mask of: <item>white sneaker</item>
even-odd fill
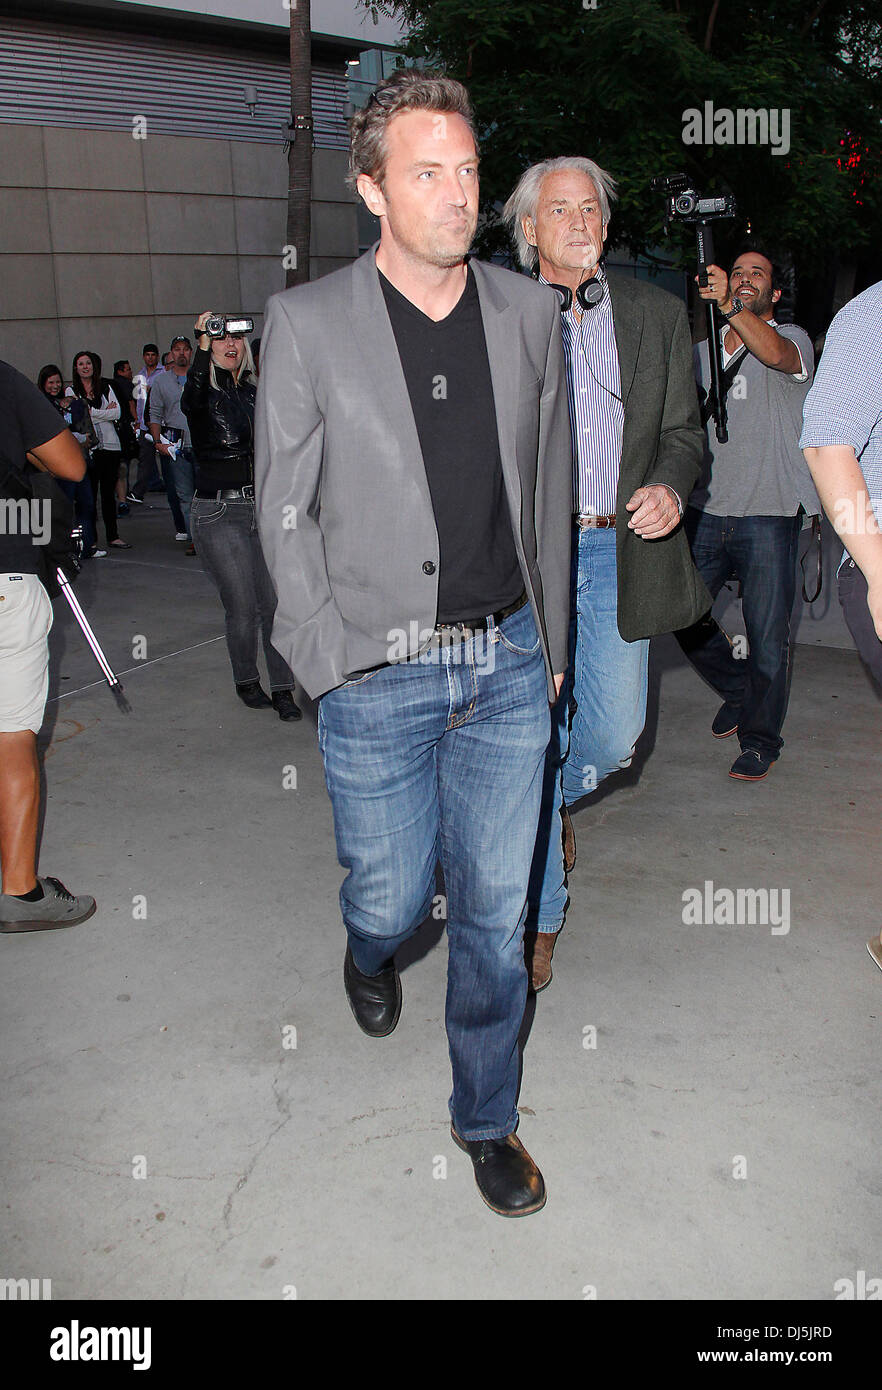
[[[867,949],[876,964],[882,969],[882,937],[875,937],[867,943]]]
[[[177,532],[175,535],[175,540],[179,542],[184,541],[188,541],[189,538],[186,532]]]

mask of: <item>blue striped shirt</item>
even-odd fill
[[[560,315],[567,370],[568,394],[574,458],[576,507],[579,514],[612,515],[616,510],[616,497],[621,459],[624,412],[621,396],[621,377],[609,287],[602,270],[598,276],[604,284],[604,297],[599,304],[581,312],[581,321],[574,307]],[[541,283],[550,283],[540,274]]]

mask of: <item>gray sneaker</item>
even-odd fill
[[[0,932],[4,933],[49,930],[76,925],[83,922],[93,915],[96,909],[95,899],[87,895],[73,896],[57,878],[38,878],[38,883],[43,887],[44,897],[38,902],[28,902],[9,894],[0,894]]]

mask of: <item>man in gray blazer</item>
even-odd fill
[[[394,73],[353,119],[350,169],[359,193],[381,224],[380,243],[349,268],[270,299],[262,344],[255,465],[260,535],[279,598],[272,640],[319,707],[319,734],[341,865],[349,871],[339,895],[348,938],[343,980],[352,1012],[364,1032],[383,1037],[397,1025],[402,1000],[394,954],[430,912],[439,857],[445,877],[449,955],[446,1021],[453,1075],[451,1136],[472,1158],[480,1194],[499,1215],[520,1216],[538,1210],[546,1201],[543,1177],[516,1136],[519,1033],[527,990],[523,935],[528,877],[537,829],[550,703],[561,688],[567,653],[572,485],[571,448],[557,302],[552,292],[512,273],[466,259],[478,216],[478,160],[468,96],[457,82],[413,70]]]
[[[573,673],[553,714],[553,730],[530,894],[527,941],[532,987],[538,991],[550,984],[552,954],[567,904],[566,870],[574,863],[575,845],[566,807],[592,791],[612,772],[629,766],[646,717],[649,637],[679,628],[686,613],[692,622],[710,607],[711,599],[694,566],[680,519],[700,468],[703,446],[685,306],[673,296],[639,281],[605,275],[602,260],[615,184],[607,172],[581,156],[545,160],[526,171],[504,209],[523,265],[559,291],[575,461]],[[561,816],[568,848],[567,864],[561,845]],[[575,708],[568,721],[570,697]]]

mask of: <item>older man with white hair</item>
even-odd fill
[[[684,504],[699,474],[703,442],[693,371],[690,333],[684,304],[673,296],[638,279],[608,276],[602,263],[616,181],[594,162],[581,156],[548,159],[526,170],[504,210],[522,266],[559,293],[575,466],[574,603],[570,677],[556,706],[546,771],[544,804],[531,879],[527,942],[533,988],[538,991],[551,981],[551,956],[566,908],[565,861],[558,814],[563,818],[567,869],[574,863],[575,847],[566,807],[595,790],[609,774],[628,767],[645,721],[649,637],[695,622],[710,606],[710,597],[693,564],[681,523]]]

